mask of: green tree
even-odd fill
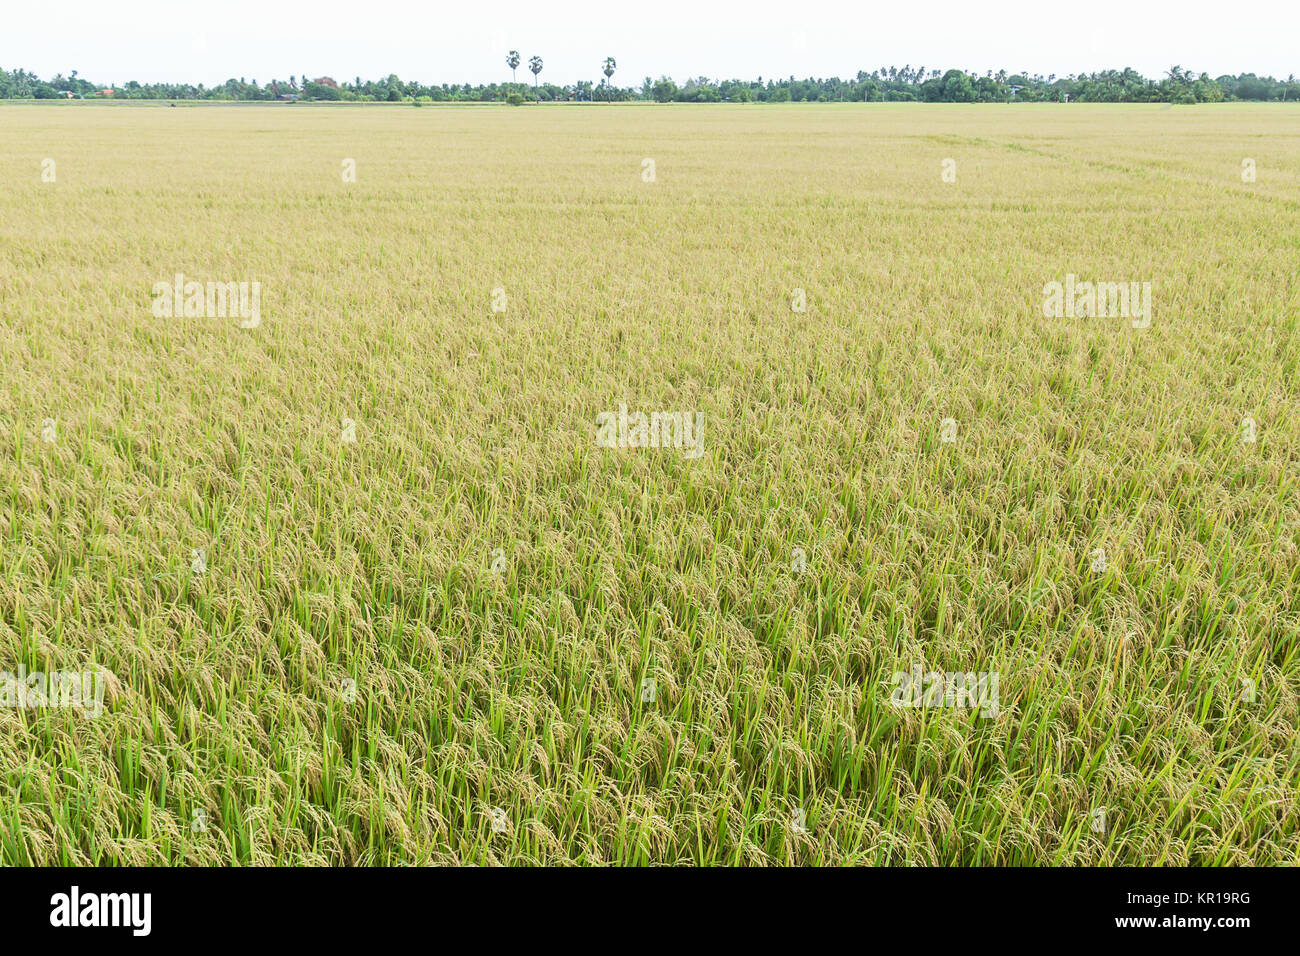
[[[534,74],[535,80],[535,90],[538,82],[537,78],[543,67],[543,61],[541,57],[535,55],[530,58],[529,65],[530,71]]]
[[[506,61],[512,72],[512,81],[517,81],[516,70],[521,61],[520,53],[514,50],[508,52]]]
[[[974,86],[969,75],[962,71],[953,69],[946,72],[939,82],[939,99],[946,102],[970,102],[977,99]]]

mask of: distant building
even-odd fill
[[[106,88],[98,91],[97,95],[104,96],[113,96],[115,91],[111,88]]]
[[[314,79],[312,82],[319,85],[330,87],[335,89],[339,89],[339,84],[330,77],[326,76]]]

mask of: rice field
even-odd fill
[[[15,865],[1294,865],[1300,863],[1298,381],[1300,298],[1300,124],[1283,106],[823,106],[237,107],[61,103],[0,106],[0,864]],[[1117,309],[1075,305],[1080,283],[1116,283],[1135,297]]]

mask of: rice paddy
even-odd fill
[[[1300,863],[1298,583],[1300,124],[1286,106],[828,106],[232,107],[61,103],[0,106],[0,697],[0,863],[11,865],[1271,865]],[[1121,284],[1133,301],[1052,311],[1050,284]],[[81,674],[81,702],[28,695],[18,675]]]

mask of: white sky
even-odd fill
[[[217,84],[233,76],[266,81],[295,75],[376,78],[392,73],[425,83],[486,82],[510,79],[504,56],[513,47],[523,56],[519,79],[532,81],[525,64],[534,52],[544,58],[543,80],[563,84],[600,78],[599,65],[607,54],[617,58],[616,84],[637,85],[646,76],[729,78],[852,75],[886,65],[1065,74],[1128,66],[1157,78],[1172,64],[1210,73],[1300,74],[1300,0],[1081,0],[1002,0],[977,4],[968,0],[826,0],[806,6],[786,0],[502,0],[452,5],[436,0],[309,0],[279,4],[265,0],[210,0],[201,4],[162,0],[56,0],[50,4],[0,0],[0,69],[22,67],[46,77],[75,69],[92,81],[119,84],[129,79]]]

